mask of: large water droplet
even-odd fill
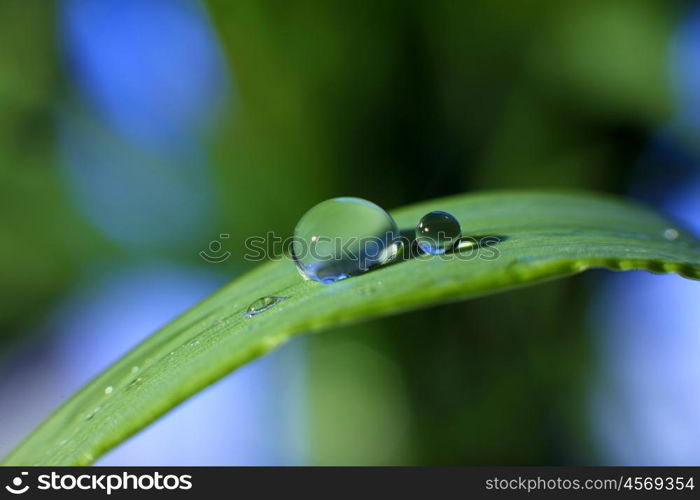
[[[279,296],[267,296],[258,299],[249,306],[244,315],[246,318],[250,318],[270,309],[285,299],[287,297]]]
[[[292,255],[301,274],[306,279],[311,279],[325,283],[330,283],[360,274],[395,259],[399,249],[400,235],[395,222],[387,212],[377,205],[361,198],[344,197],[327,200],[311,208],[300,220],[296,227],[292,249]]]
[[[459,223],[455,217],[448,213],[443,211],[433,211],[422,217],[416,228],[416,240],[420,248],[426,253],[436,255],[442,254],[451,249],[461,239],[461,228]]]

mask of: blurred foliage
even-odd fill
[[[41,313],[78,274],[78,269],[101,247],[95,235],[73,210],[62,189],[55,163],[53,110],[57,95],[63,85],[58,65],[53,26],[54,12],[50,3],[40,1],[0,2],[0,127],[0,254],[0,345],[9,334],[33,324]]]
[[[315,459],[323,464],[426,464],[441,465],[470,464],[571,464],[595,462],[586,432],[585,402],[582,398],[590,373],[588,340],[581,325],[573,322],[586,300],[584,278],[570,287],[567,281],[544,284],[534,288],[380,320],[367,327],[352,327],[339,330],[336,335],[313,337],[311,353],[313,419],[311,423]],[[376,384],[378,369],[390,370],[390,375]],[[395,426],[383,427],[387,414],[395,420]],[[368,362],[357,344],[371,349]],[[399,369],[401,382],[396,382],[394,370]],[[362,417],[371,410],[375,418]]]
[[[514,187],[583,187],[621,193],[641,173],[632,169],[654,128],[671,113],[666,58],[670,34],[683,3],[660,0],[593,0],[513,2],[502,0],[410,2],[291,2],[211,0],[207,3],[232,67],[235,84],[234,106],[213,139],[223,232],[231,232],[230,250],[240,258],[245,237],[270,230],[288,236],[302,212],[322,199],[347,194],[365,197],[389,208],[427,198],[475,189]],[[585,337],[579,332],[589,278],[553,283],[536,289],[408,315],[337,333],[339,338],[362,344],[402,372],[411,422],[411,461],[425,463],[575,461],[582,446],[571,439],[584,431],[580,421],[581,385],[589,367]],[[0,2],[0,341],[31,326],[78,276],[84,276],[114,248],[72,206],[56,168],[55,109],[71,92],[57,50],[54,3],[37,0]],[[316,405],[314,429],[326,436],[345,432],[347,424],[336,420],[334,405]],[[359,357],[355,369],[346,365],[343,373],[376,371],[383,362]],[[319,461],[334,462],[333,445],[330,439],[317,439]],[[332,369],[312,363],[313,377]],[[425,329],[437,339],[428,345],[421,341]],[[425,356],[433,360],[428,369],[416,360]],[[312,387],[312,391],[334,392],[332,386]],[[368,405],[377,403],[377,395],[368,394]],[[337,390],[350,383],[340,376]]]

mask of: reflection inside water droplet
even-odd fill
[[[267,296],[258,299],[249,306],[244,315],[245,318],[250,318],[268,310],[281,302],[287,298],[283,296]]]
[[[111,394],[112,393],[114,389],[113,386],[108,386],[104,389],[104,393],[107,395]]]

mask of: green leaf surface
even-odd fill
[[[412,229],[421,216],[432,210],[450,211],[460,222],[465,236],[498,236],[502,240],[489,248],[470,248],[441,257],[419,256],[329,285],[302,280],[290,259],[267,263],[227,285],[149,337],[80,390],[42,424],[3,461],[7,465],[87,465],[184,400],[244,364],[272,350],[295,335],[444,302],[461,300],[581,272],[592,267],[619,270],[644,269],[655,272],[674,272],[690,278],[700,278],[700,243],[653,211],[624,200],[594,194],[543,192],[499,192],[464,195],[421,203],[391,212],[402,230]],[[251,303],[263,296],[283,296],[287,299],[249,319],[244,314]]]

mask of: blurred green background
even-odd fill
[[[442,195],[501,188],[582,188],[631,195],[658,206],[692,177],[698,153],[698,123],[677,118],[697,103],[681,92],[684,75],[676,66],[700,65],[681,58],[700,51],[700,27],[692,3],[657,0],[367,2],[172,1],[100,1],[91,7],[80,1],[1,0],[0,11],[0,370],[6,374],[1,397],[0,453],[5,453],[48,411],[102,366],[93,367],[42,403],[42,379],[26,375],[41,370],[58,385],[67,370],[53,352],[72,367],[129,326],[118,322],[135,313],[127,305],[149,309],[149,296],[92,313],[98,320],[78,322],[89,341],[64,342],[78,328],[64,316],[79,317],[109,277],[165,267],[208,276],[202,296],[253,266],[242,259],[245,238],[273,231],[286,238],[306,209],[327,198],[345,195],[364,197],[388,209]],[[247,398],[277,430],[256,423],[225,431],[258,434],[243,442],[217,433],[199,446],[219,453],[187,448],[173,463],[445,464],[567,464],[625,462],[623,455],[610,453],[592,421],[589,394],[604,376],[589,313],[608,275],[594,273],[533,288],[375,321],[304,339],[260,370],[262,379],[289,374],[278,366],[292,366],[294,390],[283,383],[249,382],[275,398],[297,393],[281,407]],[[199,256],[216,239],[231,256],[219,265],[206,262]],[[203,410],[222,414],[221,427],[240,409],[223,404]],[[677,49],[681,28],[689,32],[697,51]],[[142,460],[122,454],[117,463],[159,462],[157,450]],[[169,442],[154,440],[146,445],[172,455]],[[291,428],[278,429],[290,411],[299,416]],[[104,352],[105,363],[121,354],[127,345]],[[139,279],[125,285],[124,295],[138,294]],[[188,305],[163,293],[151,300]],[[668,462],[699,459],[694,457],[668,455]]]

